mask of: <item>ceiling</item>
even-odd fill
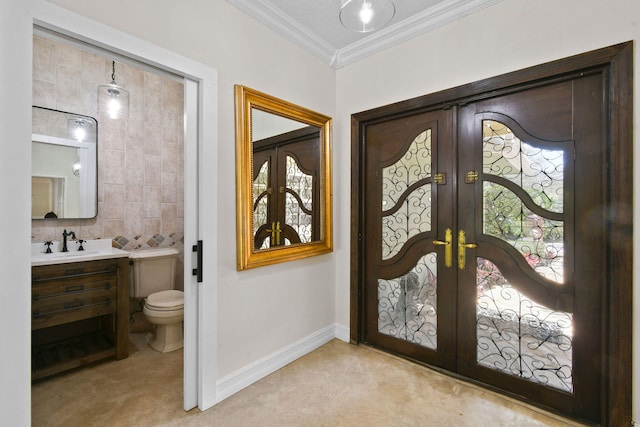
[[[230,3],[295,43],[335,68],[340,68],[372,54],[483,9],[503,0],[394,0],[396,14],[390,23],[384,28],[375,32],[363,34],[351,31],[342,26],[338,17],[342,0],[226,0]]]

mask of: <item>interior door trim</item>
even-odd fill
[[[605,267],[609,285],[608,294],[602,296],[605,300],[607,341],[603,343],[606,352],[600,367],[603,371],[601,425],[610,426],[630,425],[632,420],[632,337],[633,201],[633,160],[630,154],[633,150],[633,42],[630,41],[445,90],[354,114],[351,119],[351,222],[350,339],[352,343],[361,343],[363,339],[364,317],[363,261],[361,254],[366,243],[363,233],[364,204],[361,197],[368,191],[363,175],[366,127],[378,121],[446,108],[521,90],[525,88],[595,72],[602,72],[605,79],[605,96],[609,107],[605,115],[608,126],[606,137],[609,142],[609,166],[606,179],[606,194],[609,205],[615,207],[607,219],[608,229],[605,236],[608,254]]]

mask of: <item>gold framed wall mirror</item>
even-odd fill
[[[236,148],[236,209],[237,231],[237,269],[241,270],[269,265],[327,253],[333,251],[332,232],[332,184],[331,148],[332,118],[241,85],[235,85]]]

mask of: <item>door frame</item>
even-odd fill
[[[555,78],[566,78],[588,70],[601,69],[605,80],[608,110],[605,114],[607,140],[611,142],[609,146],[609,163],[605,186],[608,205],[617,207],[606,220],[607,230],[605,237],[608,255],[606,261],[607,295],[603,295],[605,301],[605,342],[602,343],[606,353],[602,356],[601,367],[603,371],[601,425],[630,425],[632,420],[632,337],[633,201],[633,134],[633,42],[630,41],[520,70],[355,114],[351,117],[351,214],[350,339],[352,343],[362,343],[364,338],[365,315],[364,262],[362,256],[366,244],[363,227],[364,209],[363,197],[366,192],[366,183],[363,177],[366,127],[376,122],[432,110],[443,109],[512,92],[521,88],[550,83]]]
[[[37,1],[31,9],[33,24],[116,54],[169,72],[184,78],[185,89],[184,186],[184,285],[185,325],[183,381],[183,409],[188,410],[198,406],[200,410],[205,410],[217,403],[217,279],[215,266],[217,255],[216,235],[217,231],[217,187],[213,178],[205,179],[204,164],[217,164],[217,71],[208,66],[83,16],[44,1]],[[189,248],[199,240],[205,240],[203,259],[205,282],[198,283],[192,275],[195,258]]]

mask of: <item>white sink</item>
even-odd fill
[[[83,250],[85,251],[65,252],[57,252],[49,254],[43,253],[42,256],[53,259],[60,258],[67,258],[78,257],[93,256],[101,251],[93,250],[89,251]]]
[[[77,251],[78,244],[74,241],[68,241],[67,246],[74,249],[67,252],[60,252],[62,246],[60,242],[54,242],[51,246],[52,253],[45,253],[46,249],[44,242],[32,243],[31,265],[35,266],[76,262],[104,259],[123,257],[128,257],[129,253],[111,246],[111,239],[97,239],[84,241],[83,246],[85,250],[81,251]]]

